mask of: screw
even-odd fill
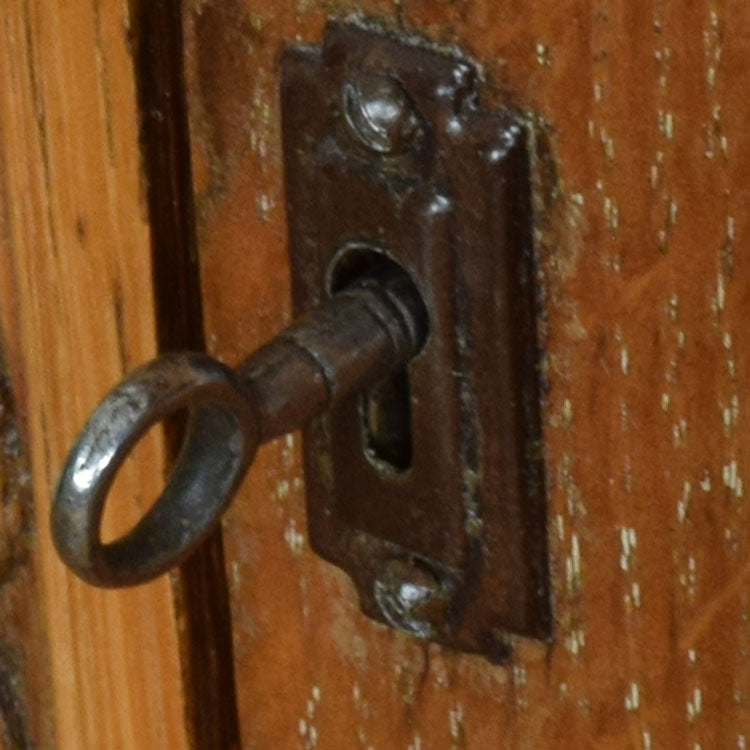
[[[404,151],[414,142],[420,130],[420,119],[410,99],[398,81],[391,77],[383,75],[362,73],[344,85],[344,110],[347,123],[352,133],[369,149],[382,154],[392,154]]]
[[[417,560],[398,558],[387,560],[374,585],[374,596],[386,621],[393,626],[422,638],[429,638],[435,635],[445,619],[448,601],[448,592],[431,570],[425,565]]]

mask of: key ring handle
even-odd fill
[[[214,527],[242,479],[254,455],[260,438],[258,418],[251,402],[230,369],[202,353],[165,354],[134,372],[104,399],[88,421],[71,452],[63,470],[51,516],[52,536],[60,556],[79,576],[90,583],[106,587],[135,585],[151,579],[184,560]],[[152,425],[185,408],[189,414],[185,440],[167,485],[154,505],[128,534],[110,543],[101,542],[101,522],[107,497],[116,474],[134,446]]]

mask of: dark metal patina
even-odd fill
[[[476,69],[464,60],[350,25],[329,24],[322,49],[291,47],[285,54],[282,105],[294,296],[299,312],[321,305],[345,259],[382,252],[404,268],[417,284],[430,314],[429,340],[389,392],[399,394],[409,424],[396,425],[397,440],[410,443],[407,449],[387,445],[397,395],[356,394],[316,419],[304,430],[310,540],[316,552],[348,571],[369,616],[466,651],[503,659],[508,633],[551,636],[527,133],[515,112],[487,113],[478,106]],[[418,586],[404,571],[417,569]]]

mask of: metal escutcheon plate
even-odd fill
[[[515,112],[489,113],[479,108],[475,67],[464,60],[363,28],[331,23],[322,48],[292,47],[283,60],[283,121],[287,195],[295,301],[298,314],[321,304],[344,264],[381,255],[401,266],[418,286],[430,315],[429,339],[400,381],[403,415],[386,413],[394,407],[371,396],[350,397],[305,430],[305,461],[311,544],[320,555],[346,570],[356,585],[364,613],[422,637],[499,661],[507,655],[510,633],[544,639],[551,637],[544,482],[541,454],[540,395],[528,157],[524,124]],[[372,434],[395,415],[404,423],[393,429],[410,442],[401,462],[380,461]]]

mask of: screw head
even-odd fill
[[[344,84],[344,113],[349,129],[358,140],[371,150],[381,154],[393,154],[405,151],[415,140],[420,130],[420,120],[413,104],[399,82],[390,76],[385,75],[361,73]]]
[[[448,603],[448,592],[433,572],[425,565],[417,560],[398,558],[386,561],[374,585],[374,596],[387,622],[393,626],[422,638],[428,638],[434,636],[444,621]]]

